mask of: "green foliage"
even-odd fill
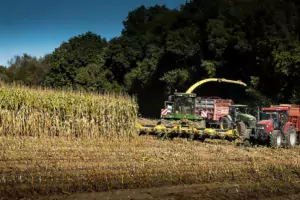
[[[74,88],[76,84],[75,79],[79,68],[85,67],[89,64],[103,65],[103,53],[104,49],[107,45],[106,40],[97,35],[90,32],[72,38],[67,42],[62,43],[59,48],[55,49],[55,50],[51,55],[48,61],[50,69],[44,79],[44,85],[57,88],[63,88],[65,87],[70,88]]]
[[[131,88],[135,86],[133,83],[137,84],[138,82],[139,86],[140,87],[144,87],[148,82],[148,81],[152,79],[155,72],[156,71],[160,56],[160,50],[156,48],[157,52],[153,52],[153,54],[151,57],[147,58],[148,57],[145,58],[141,61],[137,61],[137,67],[136,67],[131,71],[125,75],[124,79],[125,85],[128,90],[133,89]]]
[[[79,68],[76,71],[76,75],[74,79],[75,81],[76,88],[82,90],[92,91],[96,92],[103,91],[109,91],[120,92],[122,91],[122,87],[117,84],[113,79],[113,75],[111,71],[107,69],[105,70],[95,64],[90,64],[85,67]]]
[[[10,80],[7,73],[7,69],[3,66],[0,66],[0,81],[3,82],[8,82]]]
[[[260,79],[259,77],[251,76],[250,79],[250,84],[246,90],[247,93],[252,97],[252,101],[250,102],[249,103],[253,105],[260,106],[267,106],[271,104],[271,99],[269,99],[264,95],[260,92],[259,87]]]
[[[281,73],[286,76],[299,76],[300,58],[300,45],[296,43],[292,47],[288,49],[280,48],[277,49],[272,52],[274,57],[274,61],[276,66],[275,69],[277,73]]]
[[[189,72],[185,69],[176,69],[171,71],[170,71],[165,74],[160,80],[165,82],[167,84],[167,88],[169,92],[174,92],[174,90],[178,87],[182,87],[184,83],[188,80],[189,76]]]
[[[183,56],[185,58],[195,55],[196,53],[200,51],[200,44],[199,42],[195,42],[197,37],[198,32],[198,28],[196,27],[185,27],[169,33],[166,39],[166,51],[167,51],[171,52],[179,56]]]
[[[22,83],[26,85],[39,85],[42,81],[44,75],[47,71],[49,67],[45,60],[47,57],[46,55],[44,59],[38,59],[27,54],[23,54],[22,56],[15,56],[14,59],[9,60],[10,65],[7,69],[3,68],[1,70],[1,79],[5,82],[17,82]]]
[[[212,61],[204,61],[201,66],[204,67],[207,72],[208,76],[208,77],[213,78],[211,77],[215,77],[216,73],[216,64]]]

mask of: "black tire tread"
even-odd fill
[[[281,144],[279,147],[277,144],[277,138],[280,133],[281,136],[281,131],[279,130],[274,130],[270,135],[269,142],[269,146],[272,148],[280,148],[282,145],[282,141]]]
[[[244,146],[246,147],[250,147],[251,145],[250,139],[250,135],[252,131],[252,129],[246,129],[245,134],[243,137],[243,141],[242,141]]]
[[[285,141],[286,141],[285,146],[285,147],[290,148],[294,148],[296,146],[297,142],[297,134],[296,129],[292,126],[290,126],[287,131],[284,135]],[[290,136],[291,134],[295,134],[296,140],[295,144],[293,145],[295,146],[292,146],[290,140]]]
[[[220,129],[223,129],[221,125],[222,121],[224,121],[228,124],[228,128],[231,129],[232,129],[232,124],[228,117],[222,117],[220,120]]]

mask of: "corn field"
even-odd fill
[[[99,95],[88,93],[79,93],[68,91],[54,91],[52,90],[27,88],[22,86],[1,85],[0,90],[0,136],[6,136],[10,135],[14,136],[53,137],[57,136],[62,137],[97,138],[116,139],[133,137],[136,133],[135,127],[137,118],[137,108],[136,104],[129,96],[112,94]]]

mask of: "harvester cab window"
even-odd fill
[[[194,112],[195,103],[195,99],[193,98],[182,96],[180,97],[176,97],[175,102],[175,110],[179,112],[179,113],[186,114],[193,114]]]

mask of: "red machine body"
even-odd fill
[[[254,133],[255,138],[264,141],[268,141],[271,146],[275,147],[279,147],[283,145],[291,147],[294,147],[297,142],[297,133],[300,127],[300,106],[291,105],[287,104],[281,104],[279,105],[272,105],[267,108],[262,108],[260,114],[260,119],[257,123],[256,127],[255,134]]]

